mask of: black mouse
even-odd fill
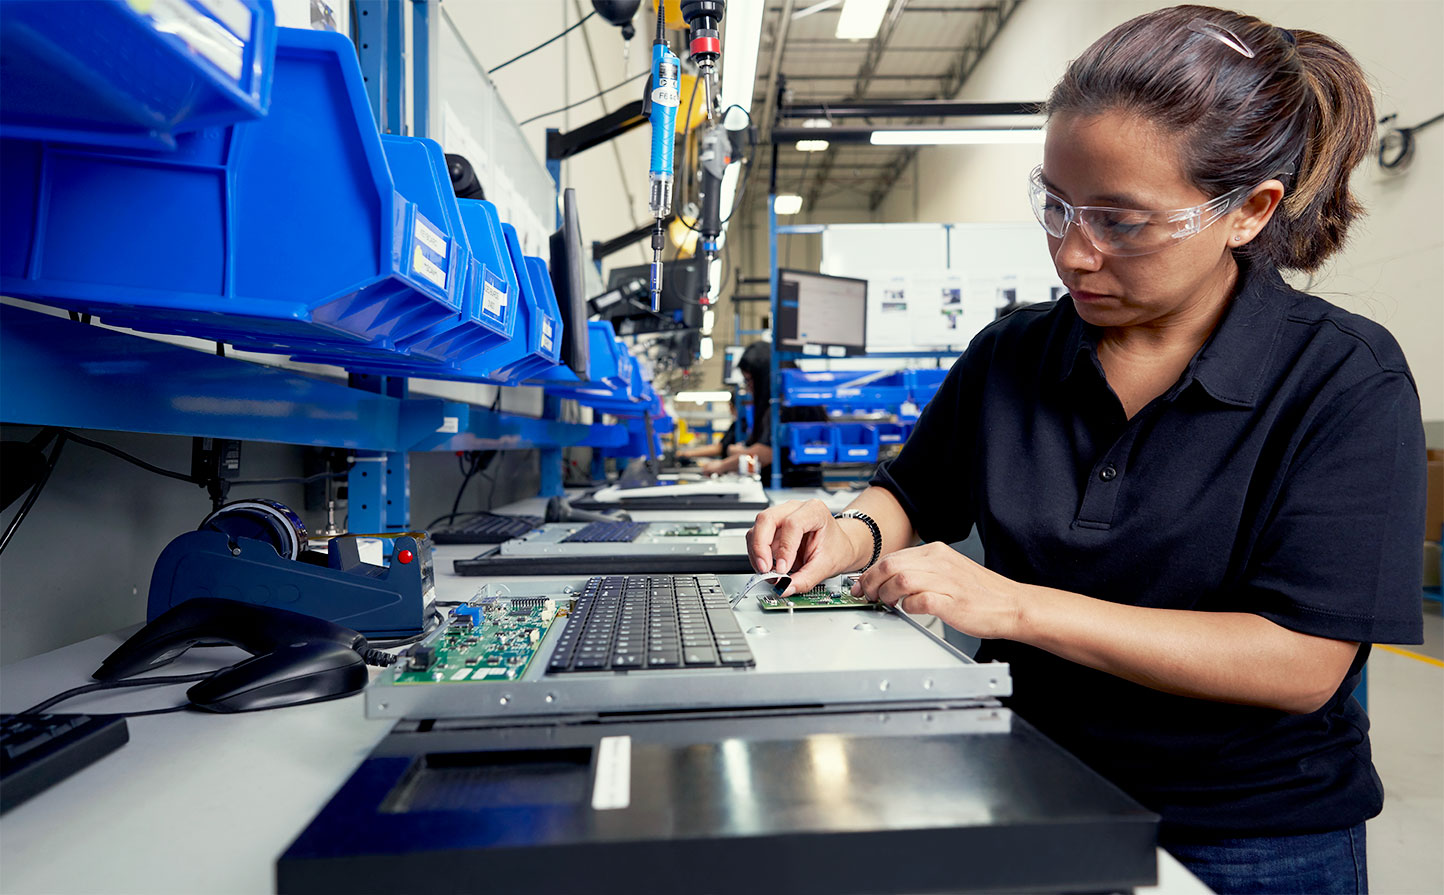
[[[198,708],[219,713],[237,713],[335,699],[361,691],[367,685],[369,677],[365,661],[355,650],[332,641],[298,641],[244,661],[193,686],[187,692],[188,699]]]

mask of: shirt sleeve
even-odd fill
[[[1419,643],[1422,639],[1420,550],[1424,532],[1426,464],[1420,404],[1412,383],[1404,373],[1381,372],[1341,393],[1296,435],[1296,449],[1249,563],[1241,606],[1287,628],[1309,634],[1358,642]]]
[[[966,538],[974,525],[971,475],[974,469],[974,426],[968,422],[977,416],[977,376],[973,371],[978,366],[979,340],[954,364],[935,396],[924,409],[897,458],[881,465],[869,484],[887,489],[896,497],[922,541],[957,542]]]

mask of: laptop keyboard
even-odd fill
[[[592,577],[576,601],[548,665],[548,673],[719,667],[753,667],[756,663],[719,580],[713,575],[683,576],[636,576]]]
[[[648,522],[599,522],[590,524],[566,537],[561,543],[630,543],[647,530]]]
[[[542,524],[542,518],[534,516],[511,516],[486,513],[459,523],[435,528],[429,533],[434,544],[497,544],[525,535]]]

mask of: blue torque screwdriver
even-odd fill
[[[657,39],[653,43],[651,108],[650,117],[652,136],[650,175],[650,209],[656,221],[652,236],[653,260],[650,269],[651,307],[654,312],[659,310],[663,280],[662,263],[665,219],[671,214],[675,123],[680,97],[680,62],[666,42],[662,4],[658,3]]]

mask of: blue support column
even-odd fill
[[[430,50],[431,0],[412,0],[412,40],[413,52],[412,67],[414,110],[414,136],[429,137],[430,86]]]
[[[540,461],[540,496],[545,497],[560,496],[564,495],[563,479],[564,475],[562,447],[544,447],[539,451]],[[561,399],[548,394],[544,396],[542,419],[558,419],[560,415]]]
[[[357,451],[355,464],[348,476],[348,529],[353,532],[370,533],[399,532],[409,530],[409,455],[405,452]],[[351,387],[398,399],[406,397],[406,382],[404,378],[351,373],[349,383]]]
[[[768,198],[769,243],[770,259],[769,271],[770,297],[771,362],[770,367],[771,389],[771,404],[766,408],[754,406],[754,415],[765,412],[770,414],[773,461],[770,487],[776,489],[782,488],[782,476],[781,472],[786,435],[780,419],[781,389],[777,335],[778,293],[778,235],[775,196],[770,194]]]
[[[380,133],[405,134],[405,49],[404,8],[402,0],[355,0],[355,26],[357,49],[369,99]]]

